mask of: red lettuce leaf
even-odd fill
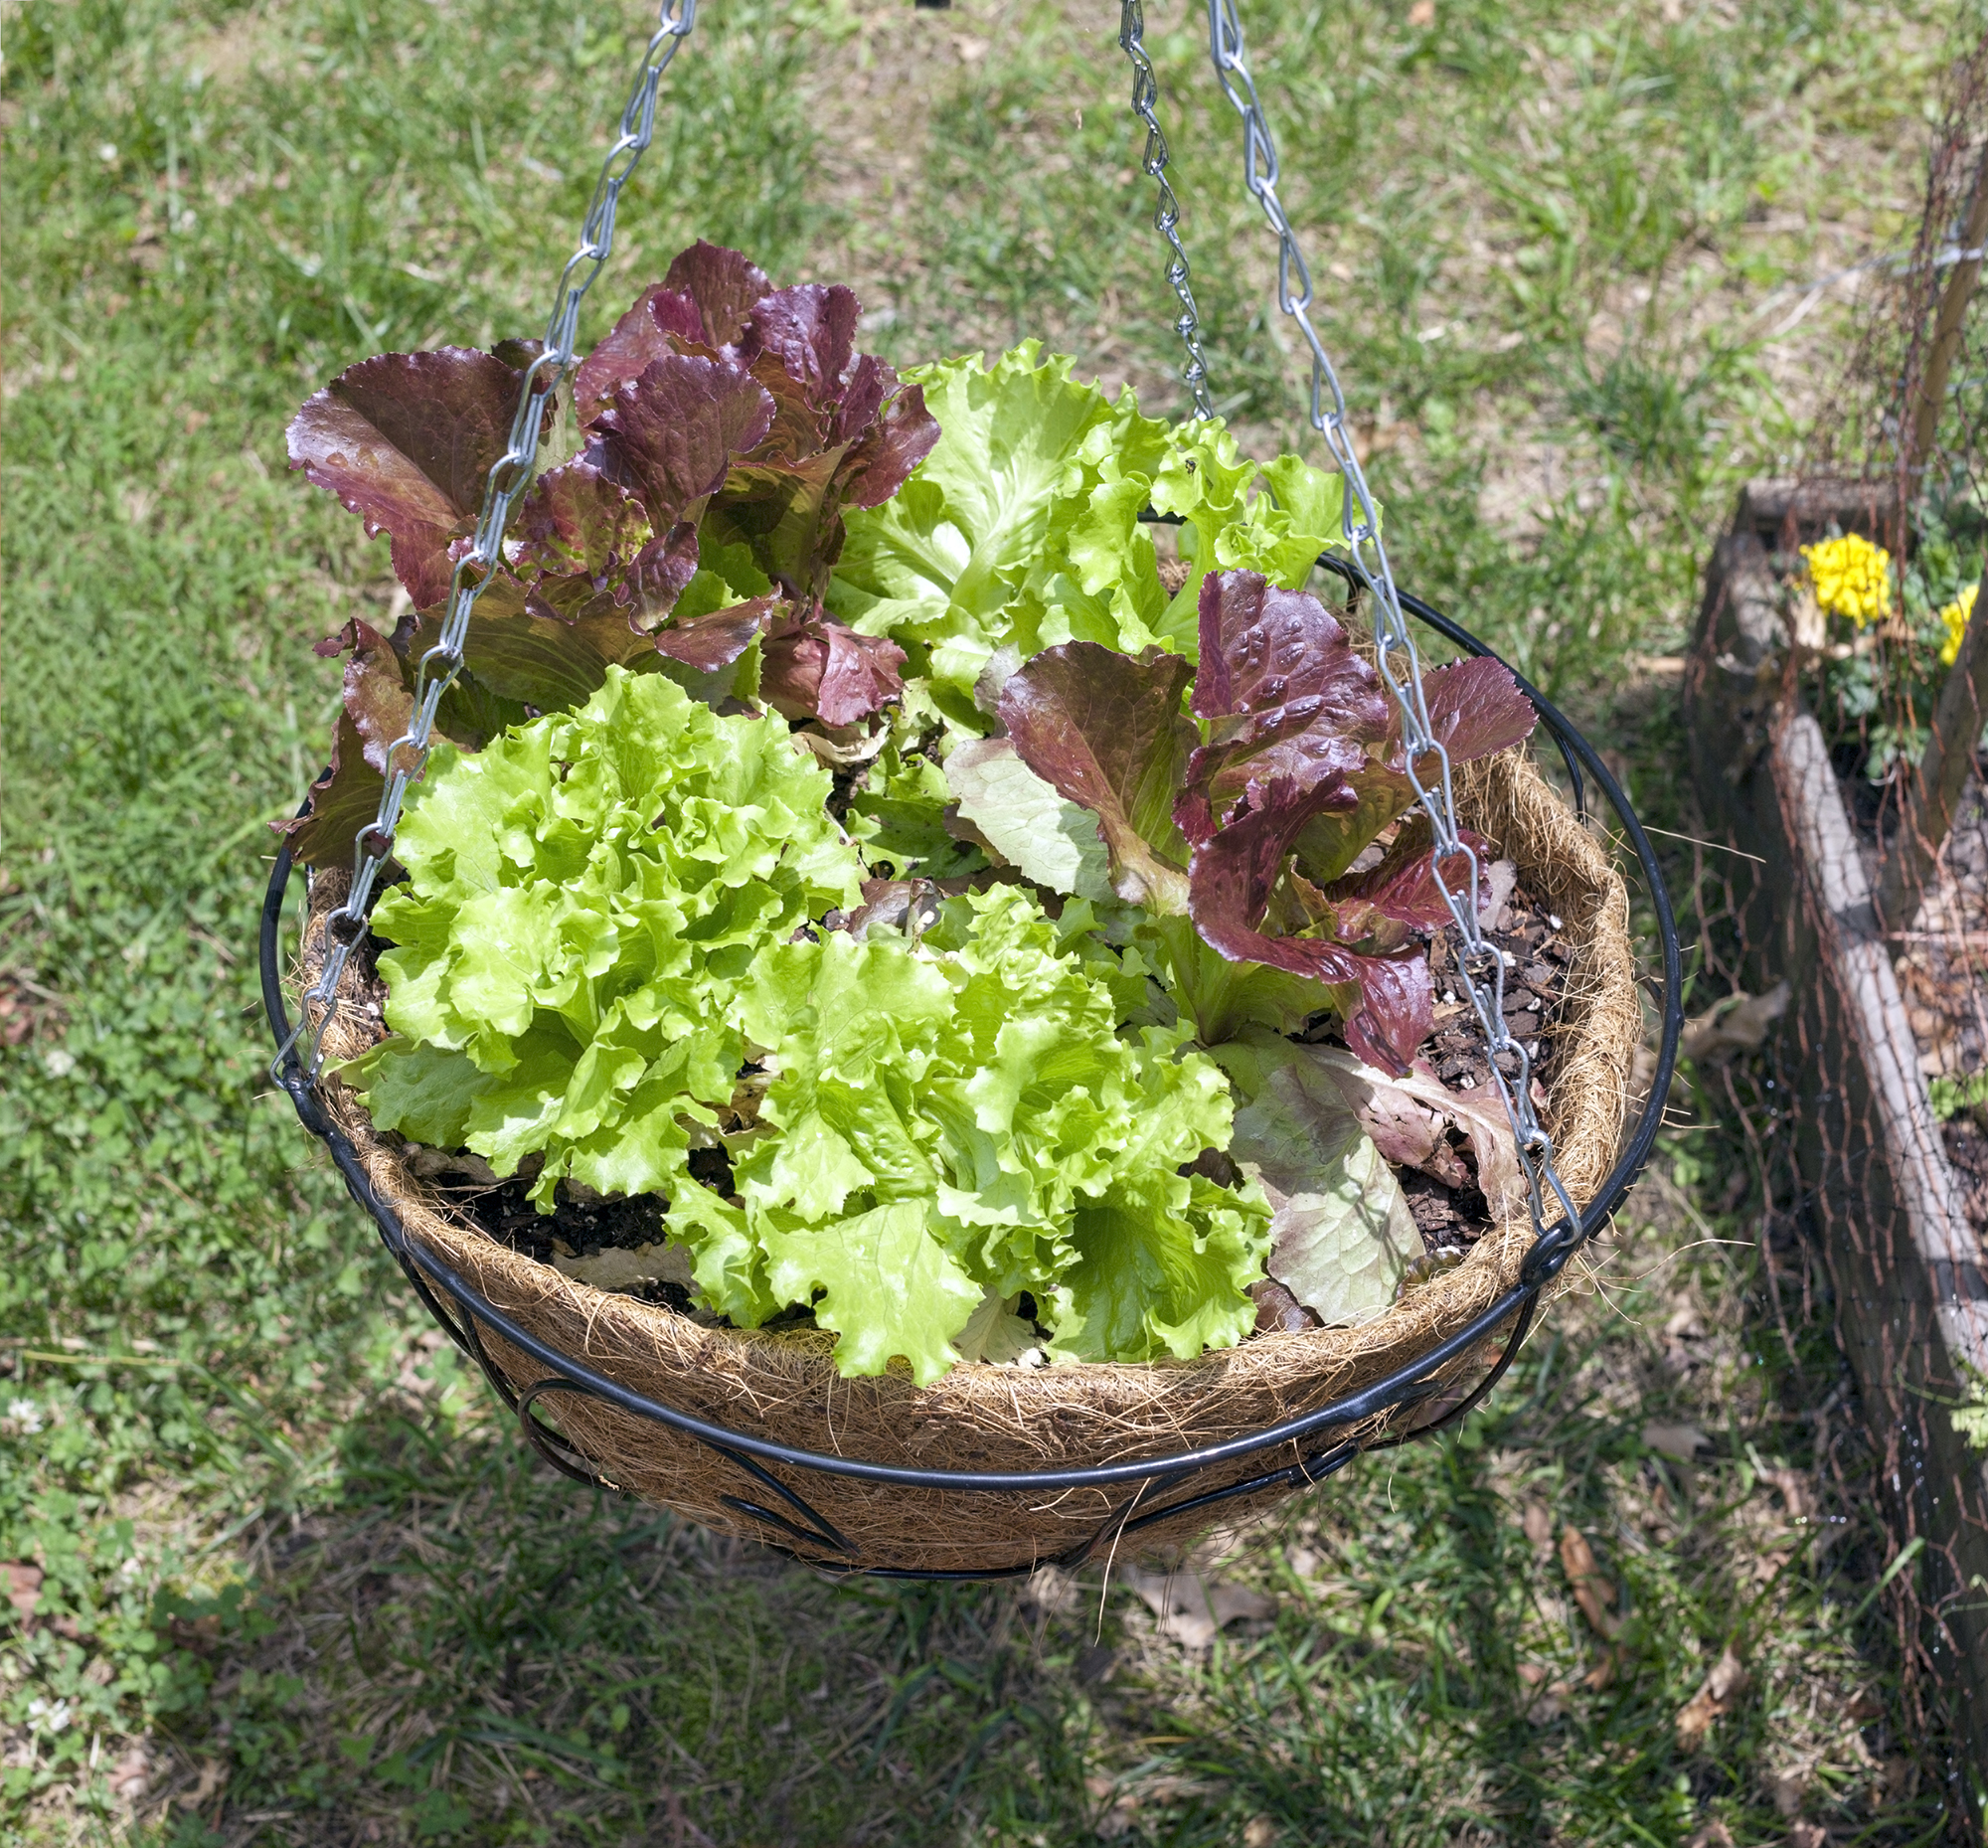
[[[1443,744],[1454,765],[1518,745],[1530,735],[1538,715],[1503,664],[1479,657],[1430,670],[1423,675],[1424,698],[1432,734]],[[1378,757],[1349,777],[1355,800],[1336,812],[1323,813],[1305,828],[1298,849],[1300,866],[1319,880],[1336,880],[1388,823],[1408,809],[1417,798],[1407,772],[1400,714],[1391,697],[1388,736]],[[1435,773],[1432,759],[1422,767],[1430,776]]]
[[[289,464],[363,518],[368,536],[388,533],[395,572],[416,608],[429,608],[445,598],[451,578],[450,542],[473,529],[489,470],[504,452],[523,375],[488,353],[453,347],[420,353],[381,355],[352,367],[307,401],[287,429]]]
[[[330,765],[310,784],[305,814],[271,823],[273,830],[287,837],[293,856],[302,863],[319,868],[351,864],[357,835],[376,820],[385,786],[384,775],[367,761],[365,742],[350,716],[341,711],[334,732]]]
[[[888,639],[861,635],[829,616],[816,603],[802,615],[777,623],[766,636],[760,680],[760,698],[790,720],[817,718],[829,726],[848,726],[873,715],[902,693],[903,650]]]
[[[856,294],[844,285],[803,284],[768,293],[753,305],[738,341],[738,357],[760,378],[766,376],[761,362],[769,359],[780,375],[793,382],[810,409],[834,413],[841,408],[853,381],[848,378],[854,354],[854,335],[862,312]],[[882,391],[874,389],[878,374],[889,371],[872,358],[858,402],[868,398],[857,428],[867,424],[882,407]],[[830,431],[820,433],[843,441],[856,431]]]
[[[1520,689],[1514,676],[1502,663],[1485,657],[1472,657],[1423,673],[1423,691],[1432,733],[1455,763],[1481,757],[1519,744],[1532,734],[1538,713]],[[1400,719],[1397,711],[1390,731],[1396,753],[1400,754]]]
[[[773,402],[763,388],[731,362],[672,352],[650,363],[635,381],[618,386],[609,405],[593,420],[587,459],[610,479],[630,488],[643,502],[653,531],[662,534],[683,520],[697,520],[706,502],[725,482],[734,461],[761,442],[773,420]]]
[[[1408,1071],[1415,1050],[1433,1028],[1433,994],[1426,958],[1415,945],[1397,955],[1365,954],[1343,942],[1310,935],[1272,936],[1261,928],[1274,890],[1299,831],[1315,811],[1315,794],[1291,778],[1277,777],[1265,788],[1254,788],[1212,838],[1196,845],[1190,870],[1190,912],[1201,938],[1228,960],[1256,962],[1331,984],[1357,984],[1360,1004],[1347,1012],[1344,1024],[1348,1045],[1365,1061],[1398,1076]]]
[[[715,610],[676,623],[654,634],[654,645],[661,653],[702,673],[716,673],[738,661],[753,638],[764,631],[775,611],[785,606],[782,598],[770,594]]]
[[[362,743],[365,761],[383,777],[389,772],[391,748],[406,735],[414,710],[414,699],[401,659],[387,639],[369,624],[355,617],[343,631],[316,644],[315,652],[324,657],[351,649],[343,674],[343,712]],[[408,767],[413,769],[412,753],[408,753]]]
[[[1173,802],[1198,735],[1180,710],[1193,670],[1184,658],[1152,648],[1136,659],[1088,641],[1076,641],[1042,651],[1005,682],[995,706],[1022,759],[1063,796],[1093,813],[1110,859],[1112,886],[1120,898],[1165,915],[1186,910],[1185,846],[1172,821]]]
[[[512,568],[521,571],[535,567],[546,572],[594,578],[610,571],[621,562],[633,557],[651,537],[651,527],[643,506],[626,487],[608,477],[595,462],[578,457],[542,475],[518,507],[513,530],[519,544]]]
[[[650,628],[672,609],[698,569],[699,551],[696,529],[685,521],[645,546],[632,562],[627,582],[641,625]]]
[[[1432,832],[1425,818],[1417,815],[1402,828],[1383,860],[1366,872],[1328,885],[1323,896],[1343,907],[1365,903],[1382,916],[1425,931],[1439,928],[1451,923],[1443,882],[1461,894],[1469,865],[1460,855],[1446,862],[1440,873],[1432,856]],[[1488,901],[1489,888],[1483,877],[1490,855],[1490,842],[1468,829],[1458,830],[1459,839],[1475,854],[1479,881],[1476,903],[1478,910]]]
[[[744,543],[762,572],[800,601],[818,600],[842,548],[844,507],[877,505],[892,496],[937,441],[938,429],[916,386],[902,386],[892,368],[852,349],[861,308],[847,288],[805,285],[772,292],[752,306],[735,351],[773,402],[774,414],[764,439],[745,457],[711,505],[710,528],[723,543]]]
[[[1209,740],[1196,751],[1186,773],[1191,798],[1180,817],[1191,838],[1205,838],[1225,809],[1253,785],[1280,777],[1307,789],[1332,787],[1369,763],[1370,749],[1388,736],[1389,701],[1377,672],[1354,651],[1343,628],[1315,596],[1277,588],[1254,572],[1233,571],[1205,578],[1200,600],[1200,661],[1192,703],[1194,714],[1210,723]]]
[[[858,360],[858,373],[874,367],[884,396],[882,413],[868,424],[849,452],[843,484],[844,502],[860,508],[873,508],[892,498],[935,445],[940,432],[937,420],[927,412],[921,387],[916,384],[899,385],[890,369],[866,355]],[[855,407],[870,396],[866,385],[861,396],[854,385],[837,416],[837,428],[851,424]]]
[[[637,380],[651,362],[693,346],[706,357],[718,357],[705,340],[703,319],[693,299],[661,282],[645,291],[577,369],[574,392],[577,417],[585,424],[610,403],[619,385]]]
[[[665,276],[665,286],[694,302],[701,320],[705,344],[719,350],[738,343],[751,308],[771,290],[767,276],[740,252],[701,241],[677,254]]]

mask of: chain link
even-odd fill
[[[1490,1067],[1514,1130],[1536,1236],[1548,1241],[1546,1192],[1550,1191],[1567,1217],[1544,1256],[1556,1271],[1581,1234],[1581,1221],[1555,1167],[1553,1143],[1533,1108],[1532,1058],[1503,1020],[1505,954],[1485,941],[1477,915],[1480,870],[1476,854],[1458,833],[1449,755],[1430,727],[1418,656],[1388,562],[1376,508],[1347,423],[1347,407],[1340,381],[1308,312],[1313,297],[1310,273],[1278,192],[1279,158],[1246,64],[1242,30],[1233,0],[1208,0],[1211,58],[1222,89],[1243,124],[1243,184],[1260,205],[1278,241],[1277,304],[1299,329],[1312,356],[1309,419],[1341,472],[1345,486],[1342,533],[1353,564],[1373,596],[1378,669],[1401,710],[1408,776],[1433,834],[1433,860],[1448,909],[1463,940],[1457,976],[1488,1043]],[[1464,874],[1458,888],[1446,868]]]
[[[1119,43],[1134,68],[1130,107],[1148,129],[1141,167],[1156,182],[1157,202],[1152,224],[1171,248],[1172,257],[1165,273],[1182,309],[1173,326],[1189,353],[1181,377],[1191,393],[1197,419],[1210,419],[1215,415],[1207,387],[1207,366],[1200,339],[1198,311],[1191,289],[1188,259],[1178,232],[1181,208],[1168,176],[1169,148],[1155,112],[1160,93],[1156,74],[1143,45],[1144,21],[1141,0],[1122,0]]]
[[[297,1062],[314,1082],[322,1062],[324,1037],[337,1011],[339,983],[353,947],[366,933],[369,903],[382,869],[390,857],[406,791],[427,762],[438,703],[463,667],[466,632],[475,605],[499,564],[512,506],[531,481],[546,411],[554,389],[575,359],[581,303],[611,252],[619,196],[652,141],[659,82],[695,23],[697,0],[662,0],[658,22],[621,117],[618,136],[606,155],[582,225],[580,244],[561,271],[542,351],[526,367],[505,452],[490,468],[472,544],[455,566],[446,617],[437,642],[419,658],[410,727],[388,752],[388,776],[376,820],[356,837],[354,880],[344,902],[326,918],[330,943],[320,978],[304,997],[299,1019],[275,1055],[270,1071],[279,1084],[300,1041],[308,1054]]]

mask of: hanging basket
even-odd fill
[[[1459,1267],[1410,1287],[1392,1311],[1359,1328],[1263,1335],[1193,1361],[1020,1368],[965,1364],[923,1390],[899,1373],[847,1380],[836,1371],[827,1334],[711,1328],[669,1308],[581,1284],[494,1240],[410,1169],[400,1137],[376,1131],[358,1097],[329,1076],[312,1088],[292,1059],[283,1082],[425,1302],[517,1414],[529,1438],[556,1467],[837,1570],[947,1577],[995,1577],[1080,1563],[1103,1548],[1170,1551],[1216,1523],[1242,1520],[1353,1457],[1459,1418],[1499,1377],[1570,1255],[1625,1193],[1655,1134],[1651,1108],[1623,1144],[1629,1076],[1642,1029],[1624,884],[1592,835],[1519,748],[1457,771],[1458,820],[1486,836],[1560,919],[1569,961],[1554,1088],[1545,1114],[1561,1177],[1581,1217],[1539,1238],[1523,1212],[1486,1234]],[[350,883],[343,870],[312,881],[300,964],[284,981],[278,927],[291,865],[282,857],[269,887],[260,944],[265,1000],[279,1046],[289,1037],[290,1007],[323,966],[327,919]],[[1563,716],[1527,687],[1580,786],[1583,766],[1618,812],[1654,898],[1674,1021],[1677,946],[1659,876],[1618,788]],[[349,962],[325,1045],[332,1061],[355,1056],[383,1035],[368,957]],[[1461,640],[1464,633],[1408,597],[1405,604]]]
[[[279,855],[264,903],[259,950],[264,1001],[278,1049],[273,1071],[424,1302],[517,1414],[530,1440],[554,1466],[840,1571],[991,1579],[1116,1551],[1170,1551],[1216,1523],[1242,1520],[1370,1450],[1456,1421],[1497,1382],[1572,1258],[1626,1193],[1654,1141],[1680,1027],[1681,961],[1668,900],[1645,835],[1597,756],[1551,705],[1519,679],[1567,762],[1575,803],[1563,802],[1521,748],[1459,766],[1424,789],[1412,765],[1445,759],[1427,729],[1409,615],[1477,655],[1490,652],[1447,618],[1396,588],[1336,376],[1308,312],[1312,283],[1277,191],[1277,157],[1247,70],[1234,0],[1208,0],[1211,61],[1244,131],[1244,183],[1279,240],[1278,302],[1311,351],[1310,421],[1344,479],[1344,555],[1317,562],[1373,597],[1379,670],[1403,716],[1403,751],[1440,852],[1458,851],[1457,826],[1482,834],[1556,916],[1568,959],[1553,1090],[1536,1124],[1526,1057],[1469,970],[1484,947],[1474,910],[1449,903],[1470,949],[1455,978],[1520,1076],[1499,1086],[1533,1192],[1529,1209],[1492,1228],[1456,1268],[1416,1283],[1382,1317],[1357,1328],[1261,1335],[1191,1361],[1026,1368],[963,1363],[923,1390],[903,1374],[843,1379],[824,1332],[730,1329],[579,1282],[497,1242],[412,1171],[400,1137],[376,1130],[359,1099],[319,1063],[358,1055],[385,1033],[365,929],[410,778],[427,758],[439,689],[460,665],[471,614],[500,561],[512,505],[530,478],[552,385],[575,362],[580,301],[612,250],[616,200],[653,132],[658,82],[695,22],[696,0],[665,0],[539,349],[527,360],[505,452],[489,469],[473,541],[454,563],[438,637],[423,656],[416,705],[374,823],[357,835],[357,874],[320,874],[310,890],[299,965],[286,976],[279,937],[292,858]],[[1650,1103],[1624,1140],[1630,1073],[1643,1028],[1624,884],[1585,824],[1584,785],[1592,779],[1637,859],[1656,928],[1665,999]],[[1143,169],[1154,179],[1196,414],[1214,415],[1138,0],[1122,0],[1120,42],[1134,68],[1133,109],[1148,129]]]

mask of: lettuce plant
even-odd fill
[[[973,727],[972,691],[993,658],[1004,648],[1025,659],[1048,646],[1080,639],[1133,653],[1155,644],[1194,661],[1200,585],[1211,571],[1251,568],[1286,588],[1300,587],[1340,529],[1341,481],[1287,454],[1263,467],[1239,457],[1235,437],[1217,422],[1172,426],[1140,416],[1129,390],[1115,402],[1070,377],[1068,359],[1049,358],[1029,341],[987,367],[976,357],[911,370],[942,431],[928,456],[896,497],[848,517],[848,540],[829,588],[828,606],[857,629],[904,643],[953,715]],[[1185,580],[1169,590],[1144,511],[1176,519]]]
[[[661,1194],[706,1300],[743,1326],[811,1302],[847,1373],[877,1372],[902,1355],[922,1383],[953,1364],[951,1340],[986,1302],[1030,1295],[1056,1355],[1139,1360],[1235,1343],[1251,1327],[1270,1214],[1259,1192],[1225,1188],[1185,1168],[1230,1138],[1232,1099],[1220,1067],[1186,1045],[1187,1026],[1120,1027],[1146,1000],[1146,969],[1095,941],[1079,906],[1053,923],[1030,893],[1009,885],[951,900],[922,932],[803,930],[808,918],[859,905],[862,864],[824,809],[830,778],[774,720],[719,716],[663,677],[612,668],[584,707],[510,730],[475,755],[440,747],[396,848],[410,876],[377,906],[393,1037],[347,1070],[379,1124],[426,1144],[474,1149],[501,1175],[534,1172],[533,1199],[549,1209],[562,1180],[616,1194]],[[721,1191],[693,1174],[695,1152],[724,1150],[734,1180]]]
[[[1383,1311],[1420,1248],[1394,1170],[1410,1165],[1508,1207],[1517,1170],[1507,1128],[1413,1065],[1433,1021],[1425,938],[1449,917],[1389,697],[1340,621],[1301,587],[1339,520],[1339,483],[1287,455],[1259,468],[1218,423],[1169,427],[1077,382],[1034,348],[896,374],[853,348],[857,304],[846,288],[775,289],[740,254],[701,245],[681,254],[566,382],[537,476],[470,626],[466,670],[440,705],[438,745],[395,843],[402,874],[375,909],[393,1036],[346,1070],[380,1125],[420,1143],[473,1150],[551,1211],[566,1187],[659,1197],[707,1304],[743,1327],[806,1307],[851,1375],[906,1362],[916,1381],[1040,1342],[1052,1360],[1182,1359],[1246,1337],[1275,1287],[1274,1314],[1352,1323]],[[294,461],[384,535],[413,609],[391,635],[358,620],[320,647],[346,661],[337,757],[295,839],[302,854],[341,856],[372,811],[530,350],[388,355],[342,374],[291,425]],[[1522,741],[1533,715],[1505,669],[1473,660],[1425,676],[1430,721],[1455,762]],[[1146,512],[1177,520],[1178,560],[1162,563]],[[1286,1037],[1333,1015],[1346,1049]]]
[[[480,594],[465,642],[465,670],[437,717],[443,737],[475,750],[506,723],[584,702],[616,663],[669,671],[715,699],[744,693],[787,715],[844,727],[879,711],[900,689],[901,648],[828,617],[821,602],[851,509],[875,506],[895,493],[939,435],[919,389],[853,345],[860,305],[846,286],[777,288],[741,253],[701,243],[682,252],[560,389],[537,478],[517,509],[503,564]],[[390,637],[357,620],[320,650],[349,656],[332,766],[312,791],[309,814],[287,826],[301,859],[340,861],[377,806],[391,745],[406,730],[419,654],[436,640],[456,563],[468,547],[489,469],[501,454],[533,345],[513,341],[490,354],[460,348],[378,356],[348,370],[306,403],[288,429],[291,464],[389,540],[392,567],[412,609]]]
[[[1286,1030],[1327,1007],[1342,1014],[1348,1046],[1374,1067],[1402,1076],[1432,1027],[1432,993],[1422,938],[1449,918],[1426,832],[1409,825],[1370,867],[1355,867],[1381,831],[1413,803],[1396,707],[1337,621],[1313,595],[1277,588],[1258,573],[1240,570],[1205,576],[1199,598],[1199,670],[1156,647],[1133,656],[1082,640],[1046,648],[1005,681],[995,703],[1008,738],[969,756],[961,809],[984,831],[1016,843],[1006,819],[1067,804],[1091,821],[1115,896],[1146,914],[1204,1045],[1219,1044],[1250,1020]],[[1474,659],[1428,672],[1423,682],[1432,728],[1455,763],[1511,746],[1528,736],[1535,716],[1505,668]],[[1053,850],[1081,833],[1081,823],[1028,823],[1015,859],[1025,873],[1068,892],[1077,889]],[[993,785],[987,761],[998,755],[1006,778]]]

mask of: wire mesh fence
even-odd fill
[[[1988,322],[1970,299],[1988,233],[1988,38],[1950,73],[1945,113],[1932,138],[1923,214],[1909,252],[1867,270],[1848,356],[1795,478],[1749,485],[1712,561],[1685,688],[1696,780],[1707,818],[1748,857],[1699,855],[1695,895],[1703,981],[1734,996],[1724,1018],[1777,1016],[1761,1062],[1722,1065],[1708,1082],[1748,1147],[1770,1206],[1762,1237],[1773,1312],[1792,1361],[1800,1327],[1832,1314],[1861,1391],[1892,1547],[1882,1584],[1915,1723],[1954,1740],[1953,1798],[1979,1825],[1988,1777],[1988,1485],[1983,1397],[1988,1390],[1988,822],[1979,757],[1988,675],[1988,611],[1976,612],[1988,533]]]

